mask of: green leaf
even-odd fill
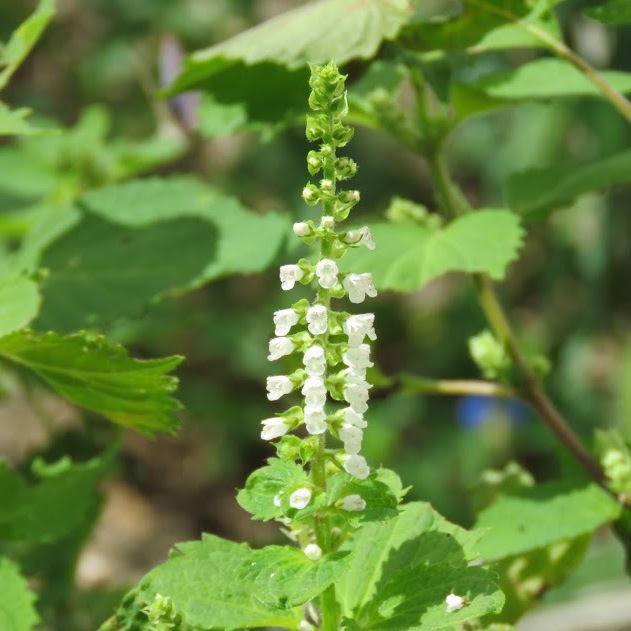
[[[22,576],[17,565],[5,557],[0,557],[0,593],[2,597],[0,601],[0,628],[4,631],[31,631],[40,620],[34,605],[36,597],[29,589],[27,582]]]
[[[485,209],[457,218],[444,228],[435,231],[428,227],[403,224],[373,224],[371,228],[377,249],[373,252],[360,248],[349,251],[339,264],[344,271],[371,272],[376,288],[410,292],[419,290],[430,281],[446,272],[459,271],[471,273],[485,272],[495,279],[503,278],[508,264],[514,259],[521,244],[522,232],[517,216],[507,211]]]
[[[36,283],[25,277],[15,277],[0,280],[0,338],[21,328],[25,327],[36,317],[40,303],[40,297]]]
[[[31,112],[29,108],[10,109],[0,101],[0,137],[5,136],[18,136],[39,134],[48,130],[32,127],[26,119]]]
[[[425,503],[411,503],[404,508],[397,518],[382,523],[365,525],[344,548],[352,549],[353,555],[349,569],[335,584],[344,616],[355,621],[349,624],[348,629],[419,630],[428,631],[454,628],[460,623],[486,614],[499,612],[503,604],[503,596],[493,581],[493,574],[480,567],[469,567],[467,562],[475,557],[474,548],[477,535],[448,522]],[[468,604],[457,612],[446,613],[445,597],[452,592],[467,598]]]
[[[216,251],[216,230],[213,225],[203,219],[188,217],[159,222],[140,228],[131,228],[112,223],[87,213],[78,225],[55,241],[44,252],[39,265],[48,271],[42,284],[43,306],[36,327],[69,331],[102,321],[111,321],[124,315],[136,314],[149,303],[169,291],[190,285],[192,281],[200,276]]]
[[[355,58],[371,58],[377,51],[383,41],[394,39],[410,14],[411,8],[408,0],[323,0],[301,6],[281,14],[220,44],[193,54],[187,61],[183,72],[170,89],[170,93],[177,93],[194,87],[209,90],[220,103],[246,103],[250,119],[278,122],[280,107],[286,111],[303,112],[305,108],[305,93],[308,77],[307,63],[325,63],[332,59],[341,65]]]
[[[546,217],[554,210],[571,204],[580,196],[588,192],[622,184],[631,183],[631,151],[625,151],[585,165],[563,166],[556,166],[519,172],[510,175],[505,185],[505,195],[511,208],[529,219],[540,219]]]
[[[610,0],[600,5],[588,8],[584,10],[585,15],[608,25],[621,25],[627,23],[631,23],[631,4],[626,0]]]
[[[149,572],[140,584],[142,598],[149,603],[156,593],[171,598],[175,610],[186,623],[203,628],[225,628],[230,629],[274,626],[296,628],[302,617],[301,611],[287,611],[316,597],[345,571],[350,558],[342,552],[328,555],[317,561],[311,561],[299,550],[287,547],[272,546],[259,550],[252,550],[245,544],[236,544],[211,535],[204,535],[202,541],[178,544],[176,552],[169,561]]]
[[[482,535],[477,550],[485,561],[492,561],[542,548],[564,540],[576,538],[593,531],[597,528],[616,519],[620,514],[620,507],[617,502],[593,482],[581,487],[572,487],[560,482],[551,482],[512,495],[500,495],[498,500],[478,516],[474,529]]]
[[[178,356],[148,360],[138,360],[130,358],[122,346],[110,343],[104,337],[84,332],[65,336],[55,333],[39,334],[29,331],[22,331],[0,338],[0,357],[33,371],[60,394],[75,403],[101,415],[116,423],[150,435],[156,432],[174,432],[179,424],[174,412],[180,405],[171,395],[177,386],[177,378],[166,375],[184,359]]]
[[[0,75],[0,91],[4,88],[11,76],[26,57],[37,41],[54,14],[54,0],[40,0],[37,8],[12,34],[8,42],[0,47],[0,66],[5,66]]]
[[[108,452],[103,456],[81,463],[73,463],[68,458],[64,458],[53,464],[45,464],[37,459],[33,464],[32,469],[37,482],[32,484],[10,469],[5,462],[0,461],[0,497],[2,497],[3,509],[0,515],[0,540],[18,541],[42,544],[56,542],[77,529],[89,516],[100,500],[98,487],[103,477],[112,464],[112,454]]]
[[[217,226],[219,233],[218,251],[205,267],[188,285],[193,286],[233,273],[252,273],[262,271],[272,262],[284,240],[289,227],[288,218],[273,212],[262,215],[255,214],[242,207],[236,199],[224,195],[192,178],[184,177],[174,177],[168,179],[150,178],[112,185],[87,193],[84,198],[88,210],[104,219],[129,227],[141,227],[178,218],[190,217],[203,219]]]
[[[303,468],[294,462],[287,462],[272,458],[268,460],[268,466],[262,467],[254,471],[248,478],[244,488],[238,492],[237,500],[241,507],[252,514],[253,519],[267,520],[281,517],[283,513],[280,507],[275,506],[274,499],[288,489],[293,489],[310,484]]]
[[[559,59],[542,58],[510,70],[485,75],[470,82],[452,84],[451,100],[457,114],[461,118],[482,112],[489,111],[527,101],[569,97],[600,97],[601,93],[597,89],[584,75],[568,62]],[[631,92],[631,73],[612,71],[604,71],[600,75],[615,88],[624,93]]]

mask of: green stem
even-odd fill
[[[508,385],[493,382],[474,380],[438,380],[422,378],[405,374],[400,376],[401,392],[405,394],[419,393],[433,395],[476,395],[492,397],[518,397],[522,395],[518,390]]]
[[[475,5],[508,21],[514,23],[544,44],[559,57],[569,62],[583,74],[622,115],[631,124],[631,102],[607,81],[581,57],[574,52],[563,42],[557,39],[535,24],[507,10],[485,0],[466,0],[471,4]]]
[[[525,398],[537,411],[543,420],[593,479],[607,490],[604,473],[598,461],[593,457],[567,423],[545,392],[540,380],[530,367],[518,344],[516,337],[506,314],[498,299],[490,279],[486,274],[477,273],[472,275],[480,304],[492,329],[503,344],[522,375],[524,382],[522,390]],[[460,190],[451,178],[445,166],[438,148],[429,158],[430,169],[437,188],[437,197],[444,212],[453,218],[472,210]]]

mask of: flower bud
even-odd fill
[[[302,195],[303,200],[309,205],[313,206],[317,204],[319,200],[318,189],[312,184],[308,184],[303,188]]]
[[[312,543],[305,546],[304,551],[305,556],[309,559],[314,561],[319,560],[322,556],[322,549],[316,544]]]
[[[334,228],[335,224],[335,220],[333,216],[326,215],[321,218],[320,226],[325,229],[330,229]]]
[[[307,488],[299,488],[290,495],[289,501],[289,505],[293,508],[300,510],[305,508],[309,504],[311,500],[312,494],[311,490]]]
[[[366,506],[366,502],[359,494],[355,494],[344,497],[341,502],[341,509],[347,511],[352,512],[356,512],[364,510]]]
[[[446,606],[446,612],[451,613],[462,609],[467,602],[466,598],[451,593],[445,598]]]
[[[326,192],[329,192],[333,190],[333,181],[329,179],[322,179],[320,182],[320,189]]]
[[[311,229],[309,225],[305,222],[297,222],[293,224],[293,231],[296,236],[301,237],[305,237],[311,235]]]

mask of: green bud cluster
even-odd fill
[[[611,488],[614,492],[631,496],[631,457],[626,450],[611,448],[604,453],[602,460],[602,464]]]

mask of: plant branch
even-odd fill
[[[472,274],[480,303],[489,323],[497,336],[504,345],[522,375],[524,382],[521,390],[525,399],[533,406],[547,425],[593,479],[607,490],[604,473],[600,465],[583,444],[545,393],[540,380],[532,370],[526,358],[522,353],[508,318],[498,299],[488,274]],[[437,189],[437,197],[444,212],[452,218],[471,210],[468,204],[463,207],[464,196],[450,177],[438,148],[429,158],[430,167]]]
[[[517,25],[538,40],[559,57],[569,62],[586,77],[621,114],[631,124],[631,102],[619,91],[606,80],[580,56],[573,51],[563,42],[557,39],[535,24],[507,10],[497,6],[485,0],[467,0],[470,4],[475,5],[487,11],[503,18]]]
[[[516,389],[509,385],[486,381],[478,380],[435,380],[404,374],[399,377],[402,393],[407,394],[415,394],[419,393],[433,395],[477,395],[491,397],[520,397],[521,393]]]

